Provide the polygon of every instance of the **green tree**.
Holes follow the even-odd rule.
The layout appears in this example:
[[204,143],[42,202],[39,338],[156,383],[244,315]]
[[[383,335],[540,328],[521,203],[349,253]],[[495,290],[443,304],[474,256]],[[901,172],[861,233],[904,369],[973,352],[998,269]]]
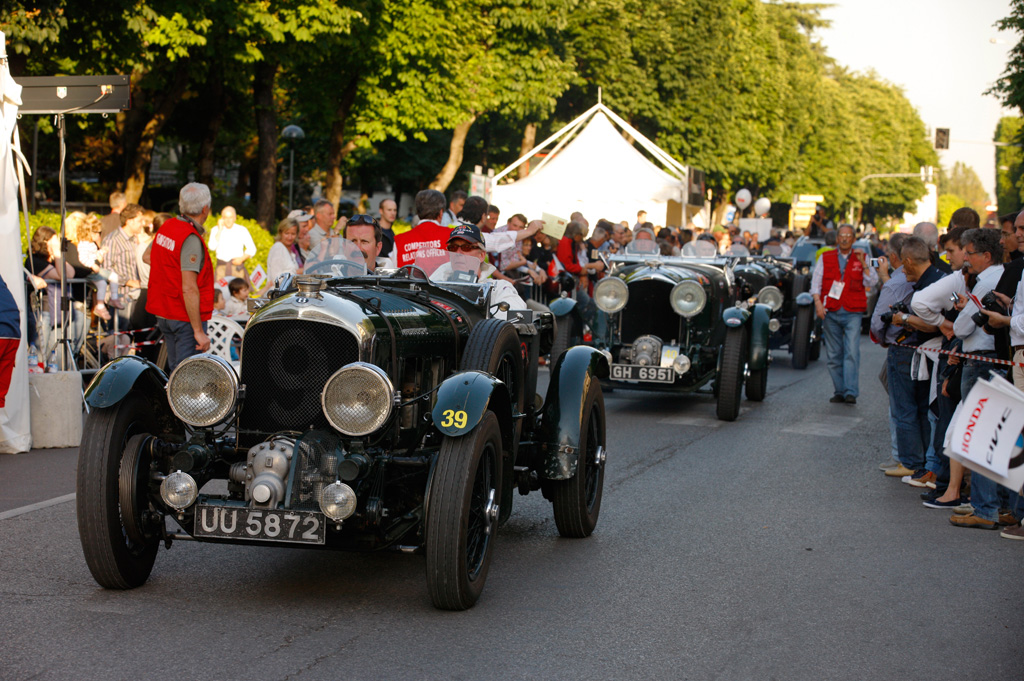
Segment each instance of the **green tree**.
[[941,227],[948,225],[953,213],[960,208],[968,204],[959,196],[954,194],[940,194],[937,201],[938,223]]
[[[996,96],[1006,108],[1016,108],[1019,112],[1024,113],[1024,41],[1018,40],[1017,44],[1011,49],[1008,62],[1004,73],[986,93]],[[1001,30],[1012,31],[1024,37],[1024,0],[1010,0],[1010,15],[996,22],[995,26]]]
[[937,189],[939,196],[946,195],[955,195],[962,201],[963,205],[971,207],[980,214],[984,215],[989,201],[989,197],[983,186],[982,182],[973,168],[961,162],[956,162],[950,171],[940,173]]
[[1023,118],[1019,117],[1002,117],[997,125],[994,135],[994,140],[997,144],[996,149],[996,187],[998,210],[1000,214],[1019,211],[1024,203],[1024,185],[1021,180],[1024,176],[1024,156],[1020,144]]

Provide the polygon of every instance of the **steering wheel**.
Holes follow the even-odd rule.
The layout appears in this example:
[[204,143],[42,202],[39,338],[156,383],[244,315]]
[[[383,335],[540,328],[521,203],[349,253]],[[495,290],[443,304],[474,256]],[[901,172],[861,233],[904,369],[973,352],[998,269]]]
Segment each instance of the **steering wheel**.
[[391,276],[398,278],[402,273],[407,271],[406,276],[411,279],[420,279],[426,281],[430,280],[427,274],[422,268],[415,264],[407,264],[407,265],[397,268]]

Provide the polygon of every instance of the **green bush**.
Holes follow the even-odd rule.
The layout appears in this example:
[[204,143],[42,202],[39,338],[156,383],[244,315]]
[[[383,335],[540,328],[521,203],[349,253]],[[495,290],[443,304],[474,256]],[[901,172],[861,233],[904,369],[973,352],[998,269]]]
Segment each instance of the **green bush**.
[[[250,271],[259,263],[266,271],[267,256],[274,242],[274,237],[254,220],[238,216],[236,222],[246,227],[252,236],[257,249],[257,254],[246,264]],[[29,216],[30,234],[39,227],[46,226],[59,232],[60,216],[59,212],[46,210],[40,210]],[[27,255],[30,236],[25,235],[24,222],[19,222],[19,231],[21,235],[22,253]],[[217,222],[220,216],[210,216],[204,225],[208,232]],[[21,221],[21,213],[18,217]]]

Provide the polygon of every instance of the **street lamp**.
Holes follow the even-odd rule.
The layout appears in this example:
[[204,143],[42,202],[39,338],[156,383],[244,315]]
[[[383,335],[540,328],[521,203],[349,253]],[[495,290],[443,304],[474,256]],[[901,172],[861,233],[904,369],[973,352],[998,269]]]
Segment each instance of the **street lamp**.
[[282,131],[281,137],[289,141],[290,151],[289,193],[289,212],[293,209],[294,197],[294,141],[303,139],[305,135],[303,130],[298,126],[293,124],[285,127]]

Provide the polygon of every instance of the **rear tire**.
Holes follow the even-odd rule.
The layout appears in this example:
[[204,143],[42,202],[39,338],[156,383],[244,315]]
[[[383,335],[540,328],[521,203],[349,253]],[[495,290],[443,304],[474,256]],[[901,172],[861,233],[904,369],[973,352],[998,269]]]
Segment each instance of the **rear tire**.
[[480,322],[473,327],[460,363],[460,370],[476,370],[483,371],[496,377],[503,381],[508,389],[514,413],[522,412],[524,385],[524,366],[523,351],[518,334],[513,326],[507,321],[492,318]]
[[768,367],[766,366],[759,370],[750,371],[749,375],[746,380],[745,393],[748,400],[756,402],[762,402],[766,396],[767,388],[767,377]]
[[573,345],[573,329],[575,322],[571,314],[557,319],[556,330],[550,354],[551,365],[554,365],[566,350]]
[[596,527],[600,512],[604,478],[605,414],[602,390],[597,381],[591,381],[582,410],[581,433],[576,471],[570,479],[550,484],[556,526],[561,536],[569,538],[584,538],[590,536]]
[[[87,565],[97,583],[107,589],[130,589],[144,584],[150,575],[159,545],[159,536],[141,536],[141,512],[148,509],[147,488],[130,480],[121,481],[122,469],[136,471],[143,466],[148,472],[148,458],[144,456],[134,465],[122,464],[128,445],[140,446],[144,439],[135,436],[154,432],[154,428],[149,401],[141,393],[133,391],[114,407],[93,410],[86,422],[79,454],[76,495],[76,506],[80,539]],[[121,500],[121,482],[136,488],[132,508],[123,508]],[[122,520],[122,513],[132,514],[127,523]]]
[[445,437],[430,482],[429,506],[426,519],[427,533],[426,562],[428,590],[434,607],[447,610],[465,610],[473,606],[483,590],[492,556],[494,540],[498,525],[498,503],[501,487],[501,435],[497,417],[489,410],[474,429],[462,437]]
[[790,346],[792,359],[791,363],[793,368],[800,370],[807,368],[810,350],[814,311],[813,306],[806,305],[798,307],[794,321]]
[[745,325],[740,327],[728,329],[722,354],[721,365],[718,378],[717,415],[718,419],[726,421],[734,421],[739,415],[746,363],[747,347],[747,329]]

